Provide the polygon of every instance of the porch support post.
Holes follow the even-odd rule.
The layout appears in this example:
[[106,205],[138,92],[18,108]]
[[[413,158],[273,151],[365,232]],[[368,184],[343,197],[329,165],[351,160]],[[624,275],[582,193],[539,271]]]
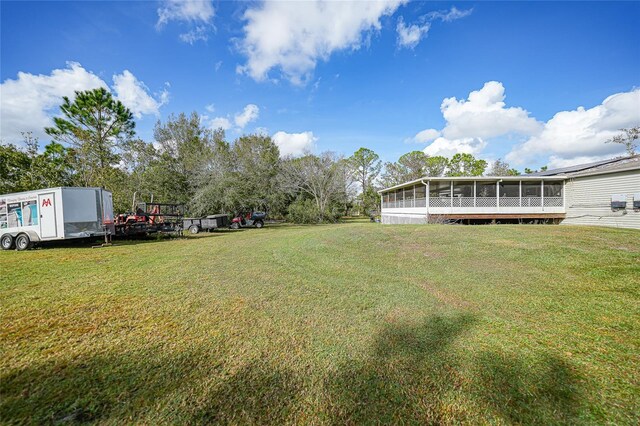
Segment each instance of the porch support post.
[[478,206],[476,204],[477,190],[477,182],[475,179],[473,182],[473,206],[474,208]]
[[415,207],[416,205],[416,189],[415,191],[416,186],[414,184],[413,189],[413,203],[412,201],[413,206],[411,207]]
[[522,182],[520,179],[519,184],[519,206],[522,207]]
[[428,180],[425,184],[425,188],[426,193],[425,204],[427,212],[427,216],[428,215],[429,209],[429,200],[430,196],[429,191],[429,182]]
[[453,207],[453,180],[451,180],[450,183],[450,206]]
[[500,209],[500,180],[497,180],[496,183],[496,198],[497,204],[496,204],[498,212]]
[[541,205],[543,212],[544,210],[544,180],[541,180]]
[[566,186],[566,180],[563,180],[562,190],[563,202],[563,209],[567,210],[566,209],[566,190],[565,192]]

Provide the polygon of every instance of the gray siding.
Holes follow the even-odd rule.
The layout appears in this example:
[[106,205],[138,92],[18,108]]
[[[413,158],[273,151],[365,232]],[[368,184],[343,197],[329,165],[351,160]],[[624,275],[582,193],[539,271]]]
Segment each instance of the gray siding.
[[[561,224],[590,225],[640,229],[640,211],[633,211],[633,194],[640,192],[640,170],[634,170],[600,175],[569,178],[566,183],[566,218]],[[611,194],[627,194],[627,207],[625,211],[611,211]]]

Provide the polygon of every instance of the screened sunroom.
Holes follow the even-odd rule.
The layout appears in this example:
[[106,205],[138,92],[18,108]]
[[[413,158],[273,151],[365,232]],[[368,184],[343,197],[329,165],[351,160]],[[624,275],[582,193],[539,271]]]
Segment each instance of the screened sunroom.
[[453,218],[478,218],[559,217],[564,214],[564,177],[549,177],[531,176],[488,177],[484,176],[479,178],[463,177],[437,178],[426,178],[381,190],[383,222],[386,214],[388,222],[395,218],[412,224],[412,219],[427,220],[429,215],[447,216]]

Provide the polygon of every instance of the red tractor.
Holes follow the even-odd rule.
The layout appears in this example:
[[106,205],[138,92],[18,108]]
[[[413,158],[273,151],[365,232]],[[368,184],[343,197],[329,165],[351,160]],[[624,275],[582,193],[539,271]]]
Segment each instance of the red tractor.
[[181,231],[182,219],[184,209],[183,205],[175,204],[149,203],[139,203],[134,213],[126,213],[117,215],[115,220],[116,236],[128,236],[141,235],[158,232],[172,232]]

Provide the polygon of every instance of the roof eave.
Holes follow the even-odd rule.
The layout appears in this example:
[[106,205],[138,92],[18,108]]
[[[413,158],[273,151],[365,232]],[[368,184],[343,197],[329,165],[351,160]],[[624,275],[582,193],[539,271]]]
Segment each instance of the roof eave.
[[378,193],[382,193],[408,186],[414,185],[417,183],[423,183],[423,181],[504,181],[539,181],[543,180],[556,181],[560,181],[568,179],[566,175],[543,176],[536,176],[521,175],[517,176],[471,176],[449,177],[424,177],[397,185],[379,190]]

